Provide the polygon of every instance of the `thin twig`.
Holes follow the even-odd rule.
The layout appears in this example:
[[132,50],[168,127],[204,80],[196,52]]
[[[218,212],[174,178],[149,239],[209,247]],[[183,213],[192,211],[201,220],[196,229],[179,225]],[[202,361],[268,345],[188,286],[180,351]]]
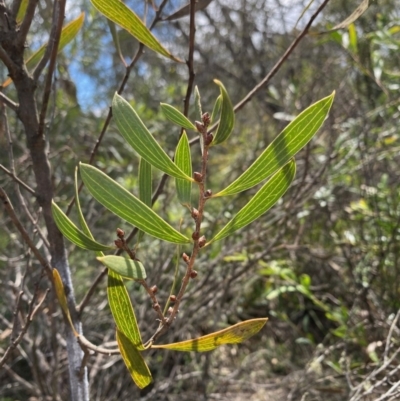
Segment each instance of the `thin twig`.
[[13,111],[18,112],[19,106],[20,105],[9,98],[2,92],[0,90],[0,102],[4,103],[6,105],[13,110]]
[[[24,337],[38,310],[39,310],[47,296],[49,289],[47,289],[42,298],[38,302],[35,307],[35,303],[38,297],[40,288],[39,287],[40,282],[44,275],[44,269],[43,269],[38,281],[35,285],[35,292],[29,304],[28,313],[25,320],[25,323],[17,337],[15,339],[11,338],[11,343],[6,350],[4,354],[0,360],[0,367],[4,366],[5,363],[8,357],[11,353],[20,343]],[[17,300],[16,313],[18,313],[19,304]]]
[[8,175],[15,181],[20,185],[32,195],[37,198],[37,194],[36,193],[31,187],[16,176],[14,174],[1,164],[0,165],[0,169],[6,173]]
[[94,351],[98,353],[104,354],[109,356],[114,355],[119,355],[120,353],[119,349],[109,349],[99,346],[97,346],[92,343],[82,335],[79,335],[77,338],[78,342],[81,346],[84,349],[88,349]]
[[44,89],[43,94],[42,105],[39,118],[39,135],[43,135],[44,131],[45,120],[46,116],[53,78],[53,74],[55,69],[57,58],[58,49],[64,18],[66,0],[58,0],[55,4],[56,11],[54,14],[53,25],[55,33],[54,36],[51,36],[48,46],[50,47],[50,42],[52,41],[50,61],[45,81]]
[[0,187],[0,198],[3,204],[13,223],[20,233],[26,243],[32,251],[37,259],[46,270],[47,272],[51,274],[52,269],[47,261],[41,254],[31,239],[29,235],[24,228],[22,224],[18,218],[12,205],[6,193],[2,187]]
[[400,316],[400,310],[399,310],[394,318],[389,330],[388,336],[387,336],[383,359],[385,364],[387,362],[388,354],[390,349],[393,332],[396,326]]
[[[117,93],[121,95],[124,90],[131,73],[131,71],[141,57],[143,53],[144,46],[140,44],[138,49],[130,64],[126,68],[125,74],[117,91]],[[90,155],[89,164],[93,164],[96,155],[105,134],[111,121],[112,115],[112,109],[110,105],[107,116],[99,136],[92,150]],[[158,22],[162,20],[161,16],[163,9],[169,0],[163,0],[159,7],[154,19],[149,28],[149,30],[152,30]],[[66,213],[68,216],[75,202],[75,195],[69,204]],[[78,194],[80,193],[84,185],[82,181],[78,189]]]
[[194,56],[195,38],[196,26],[195,24],[196,0],[190,0],[190,18],[189,47],[189,51],[187,63],[189,76],[186,94],[184,101],[184,115],[188,116],[190,100],[191,95],[193,90],[193,86],[195,77],[194,66]]
[[39,0],[29,0],[29,3],[26,10],[25,16],[21,24],[19,31],[17,45],[19,47],[24,47],[25,45],[26,38],[27,36],[33,20],[38,1]]

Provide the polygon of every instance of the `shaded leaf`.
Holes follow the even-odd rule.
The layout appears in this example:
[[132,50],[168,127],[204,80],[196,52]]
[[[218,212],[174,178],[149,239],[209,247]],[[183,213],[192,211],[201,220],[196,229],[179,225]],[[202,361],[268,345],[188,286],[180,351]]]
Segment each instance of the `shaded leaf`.
[[124,63],[125,61],[122,52],[121,48],[118,33],[115,24],[109,19],[107,19],[108,24],[113,41],[118,54],[120,58]]
[[178,62],[182,61],[175,57],[163,47],[141,20],[132,10],[119,0],[91,0],[94,7],[106,17],[120,26],[127,31],[140,42],[152,50],[168,58]]
[[217,130],[214,136],[214,139],[211,145],[215,145],[224,142],[230,135],[233,129],[235,121],[235,115],[232,103],[226,90],[223,84],[217,80],[213,80],[220,88],[222,99],[220,120],[218,126]]
[[[188,175],[191,176],[192,174],[192,165],[191,158],[190,147],[187,135],[185,131],[184,131],[177,146],[175,158],[175,162],[180,169]],[[191,191],[192,183],[186,180],[176,179],[176,186],[178,198],[182,205],[190,206],[191,202]]]
[[361,3],[350,16],[340,23],[332,28],[332,29],[327,32],[329,32],[340,29],[346,28],[351,24],[354,22],[368,9],[369,5],[369,0],[363,0]]
[[96,168],[90,165],[81,163],[80,170],[82,178],[87,188],[94,198],[113,213],[147,233],[157,238],[174,243],[187,243],[191,241],[172,227],[159,216],[154,211],[133,195],[116,182]]
[[195,118],[200,120],[201,121],[203,113],[202,111],[201,98],[199,90],[196,84],[194,91],[194,100],[195,114]]
[[146,273],[144,267],[140,261],[128,259],[124,257],[120,256],[112,255],[107,256],[97,257],[97,261],[98,260],[108,268],[119,274],[121,276],[128,279],[137,280],[142,280],[147,278]]
[[162,103],[160,103],[162,112],[168,120],[177,125],[186,129],[196,131],[196,127],[192,124],[188,118],[178,110],[172,106],[168,104]]
[[107,291],[110,308],[119,331],[123,333],[133,344],[139,351],[144,349],[139,329],[133,307],[125,285],[120,275],[109,269],[108,272],[108,280]]
[[52,211],[55,222],[57,226],[63,235],[70,241],[79,247],[83,249],[95,251],[108,251],[116,248],[112,246],[107,246],[99,243],[94,240],[88,236],[75,225],[62,211],[53,201],[52,204]]
[[295,176],[296,166],[294,161],[292,160],[271,177],[252,198],[237,214],[209,243],[211,243],[223,239],[239,229],[249,224],[265,213],[267,211],[280,199],[289,187]]
[[253,319],[242,322],[217,332],[213,333],[194,339],[171,344],[159,345],[152,345],[152,348],[168,349],[187,352],[192,351],[201,352],[210,351],[221,345],[228,344],[233,344],[240,343],[244,341],[259,332],[266,323],[268,319],[266,318],[261,318],[257,319]]
[[[62,51],[68,43],[69,43],[73,40],[83,25],[85,14],[83,11],[79,16],[79,17],[69,23],[63,27],[61,34],[60,41],[58,47],[58,53]],[[48,44],[45,44],[36,51],[26,60],[25,64],[28,71],[32,71],[37,65],[44,55]],[[3,88],[9,85],[13,79],[9,78],[2,84]]]
[[180,170],[164,151],[145,126],[137,114],[127,101],[117,94],[115,94],[112,108],[114,117],[116,121],[119,130],[121,134],[125,139],[139,155],[153,166],[170,175],[176,178],[182,178],[191,181],[195,181]]
[[146,205],[150,207],[152,206],[152,177],[151,166],[145,159],[141,158],[139,166],[139,199]]
[[226,188],[213,196],[213,197],[232,195],[248,189],[258,184],[283,166],[308,143],[322,125],[327,116],[334,99],[335,91],[329,96],[324,98],[310,106],[296,117],[273,141],[252,164],[245,172]]
[[219,95],[216,100],[215,102],[211,116],[210,123],[212,123],[217,119],[221,109],[222,100],[222,96],[220,95]]
[[140,389],[144,388],[150,384],[152,380],[152,377],[149,369],[141,354],[135,345],[121,332],[117,329],[116,336],[121,355],[130,373],[132,378],[135,383]]
[[56,295],[61,307],[67,318],[70,324],[72,330],[75,336],[79,335],[76,331],[71,318],[66,297],[64,290],[64,288],[61,277],[57,269],[53,268],[52,272],[53,276],[55,291],[56,291]]

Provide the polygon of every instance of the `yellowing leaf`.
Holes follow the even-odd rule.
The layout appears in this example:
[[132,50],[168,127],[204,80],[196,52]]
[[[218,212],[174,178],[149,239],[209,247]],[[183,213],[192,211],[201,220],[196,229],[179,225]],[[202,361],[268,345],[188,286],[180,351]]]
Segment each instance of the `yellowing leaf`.
[[149,385],[152,381],[152,377],[149,369],[141,354],[131,341],[121,332],[117,329],[116,337],[121,354],[122,357],[130,373],[132,378],[137,386],[141,389]]
[[[63,27],[61,34],[60,41],[58,47],[58,53],[62,51],[67,44],[68,44],[73,40],[79,31],[82,26],[84,21],[85,14],[83,11],[79,16],[79,17],[69,23]],[[45,44],[32,54],[25,62],[28,71],[32,71],[37,65],[42,58],[45,53],[48,44]],[[13,80],[9,78],[2,84],[3,88],[7,87]]]
[[56,295],[61,307],[65,314],[76,337],[78,335],[74,327],[70,314],[66,297],[64,290],[64,288],[61,277],[57,269],[54,268],[52,272],[53,274],[54,285],[56,293]]
[[135,13],[122,2],[119,0],[91,0],[91,1],[95,8],[99,11],[106,17],[120,26],[127,31],[139,41],[152,50],[166,57],[178,62],[182,62],[166,50],[158,41]]
[[170,344],[160,345],[152,345],[152,348],[168,349],[187,352],[192,351],[201,352],[210,351],[221,345],[228,344],[233,344],[240,343],[244,341],[259,332],[266,323],[268,319],[266,318],[259,318],[245,321],[232,326],[217,332],[212,333],[195,339]]

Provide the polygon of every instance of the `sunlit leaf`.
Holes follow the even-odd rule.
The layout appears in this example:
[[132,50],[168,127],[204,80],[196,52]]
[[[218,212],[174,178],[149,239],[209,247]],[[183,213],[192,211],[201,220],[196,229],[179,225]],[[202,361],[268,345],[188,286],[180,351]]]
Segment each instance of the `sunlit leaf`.
[[[73,40],[81,28],[84,21],[85,13],[80,13],[79,17],[64,26],[62,30],[58,47],[58,52],[61,52],[65,47],[68,44]],[[42,58],[45,53],[48,44],[45,44],[32,54],[25,62],[28,71],[32,71],[37,65]],[[3,88],[9,85],[13,79],[9,78],[2,84]]]
[[146,273],[144,267],[140,261],[128,259],[121,256],[111,255],[107,255],[109,256],[97,257],[97,261],[98,260],[108,268],[119,274],[121,276],[128,279],[137,280],[142,280],[147,278]]
[[161,109],[163,113],[168,120],[181,127],[191,130],[196,131],[196,127],[192,124],[188,118],[178,110],[169,104],[161,103]]
[[296,169],[295,162],[291,161],[272,176],[252,198],[236,215],[209,243],[211,243],[223,239],[239,229],[249,224],[258,218],[271,208],[283,195],[289,187],[294,178]]
[[132,378],[135,383],[140,389],[144,388],[150,384],[152,380],[152,377],[149,369],[141,354],[135,345],[121,332],[117,329],[116,337],[121,354],[122,357],[130,373]]
[[191,241],[172,227],[159,216],[150,208],[116,182],[96,168],[90,165],[81,163],[80,168],[81,175],[86,187],[95,199],[116,215],[147,233],[157,238],[174,243],[187,243]]
[[193,178],[188,176],[177,167],[175,163],[171,160],[158,143],[147,129],[137,114],[127,101],[116,93],[113,100],[113,115],[116,121],[119,130],[121,134],[125,139],[139,155],[153,166],[170,175],[176,178],[186,179],[194,182]]
[[106,17],[120,26],[127,31],[140,42],[152,50],[168,58],[178,62],[182,61],[175,57],[163,47],[141,20],[132,10],[119,0],[91,0],[94,7]]
[[220,88],[222,99],[220,120],[218,126],[217,130],[214,136],[214,139],[211,145],[215,145],[224,142],[230,135],[233,129],[235,121],[235,115],[232,103],[226,90],[223,84],[217,80],[213,80]]
[[62,211],[53,201],[52,204],[52,211],[55,223],[63,235],[70,241],[79,247],[87,250],[98,251],[108,251],[116,248],[109,246],[103,245],[97,242],[88,236],[75,225]]
[[[178,167],[188,175],[191,176],[192,174],[192,167],[191,158],[190,147],[186,132],[183,132],[179,142],[176,150],[175,161]],[[182,205],[190,206],[191,202],[191,191],[192,183],[186,180],[176,179],[176,183],[177,195],[179,200]]]
[[64,288],[61,277],[57,269],[53,268],[52,272],[53,276],[54,284],[55,289],[57,298],[63,311],[67,318],[73,331],[75,336],[79,335],[78,334],[75,329],[74,325],[73,325],[69,310],[68,305],[67,299],[64,290]]
[[221,345],[241,343],[259,332],[266,323],[268,319],[266,318],[259,318],[245,321],[232,326],[220,331],[213,333],[194,339],[171,344],[159,345],[152,345],[152,348],[171,349],[171,350],[188,352],[191,351],[201,352],[210,351]]
[[133,307],[125,285],[120,275],[109,269],[108,272],[108,280],[107,291],[110,308],[119,331],[125,334],[137,349],[142,350],[144,349],[139,329]]
[[308,143],[322,125],[327,116],[334,99],[335,91],[329,96],[324,98],[310,106],[296,117],[274,140],[262,153],[245,172],[226,188],[213,196],[224,196],[236,194],[257,185],[284,165]]
[[20,24],[24,18],[26,13],[27,7],[29,3],[29,0],[22,0],[17,14],[16,19],[17,24]]

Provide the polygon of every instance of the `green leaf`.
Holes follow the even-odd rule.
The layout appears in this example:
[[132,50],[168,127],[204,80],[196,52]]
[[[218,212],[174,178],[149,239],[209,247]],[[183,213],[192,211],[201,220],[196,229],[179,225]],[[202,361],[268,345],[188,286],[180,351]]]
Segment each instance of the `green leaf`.
[[217,118],[219,114],[221,109],[222,99],[222,95],[219,95],[216,100],[214,105],[210,121],[210,123],[213,123]]
[[175,57],[162,46],[138,16],[129,8],[119,0],[91,0],[94,7],[106,17],[120,26],[127,31],[140,42],[152,50],[168,58],[178,62],[182,62],[181,60]]
[[109,256],[97,257],[97,261],[98,260],[108,268],[113,270],[121,276],[128,279],[135,280],[142,280],[147,278],[146,273],[142,263],[136,260],[132,260],[121,256],[111,255],[107,255]]
[[295,162],[292,160],[271,177],[252,198],[237,214],[208,244],[223,239],[239,229],[249,224],[265,213],[267,211],[282,197],[290,185],[294,178],[296,169]]
[[[70,43],[75,37],[83,25],[85,14],[86,13],[82,12],[79,17],[69,23],[63,27],[61,34],[60,41],[58,47],[58,54],[62,51],[66,45]],[[26,60],[25,64],[28,71],[32,71],[37,65],[42,58],[45,53],[48,44],[45,44],[36,51]],[[12,78],[8,78],[3,84],[3,89],[7,86],[12,82]]]
[[17,14],[16,19],[17,24],[20,24],[24,18],[26,13],[27,7],[29,3],[29,0],[22,0]]
[[188,118],[178,110],[172,106],[164,103],[160,103],[162,112],[168,120],[177,125],[186,129],[196,131],[196,127],[192,124]]
[[159,345],[152,345],[151,348],[168,349],[187,352],[192,351],[201,352],[210,351],[221,345],[228,344],[233,344],[240,343],[244,341],[259,332],[266,323],[268,319],[266,318],[261,318],[257,319],[253,319],[242,322],[227,328],[223,330],[194,339],[171,344]]
[[141,354],[135,345],[121,332],[117,329],[116,336],[121,355],[130,373],[133,380],[138,387],[142,389],[149,385],[152,381],[152,377],[149,369]]
[[335,92],[331,95],[318,101],[298,115],[273,141],[253,163],[245,172],[226,188],[213,196],[213,197],[232,195],[243,191],[255,186],[282,167],[297,153],[308,143],[322,125],[327,116],[332,104],[334,98]]
[[[181,137],[176,150],[175,161],[178,167],[188,175],[191,176],[192,174],[192,165],[191,158],[190,147],[187,135],[185,131],[184,131]],[[191,191],[192,183],[186,180],[176,179],[176,186],[178,198],[181,204],[186,206],[190,206],[191,202]]]
[[89,191],[95,199],[112,212],[121,218],[137,227],[141,230],[157,238],[174,243],[189,243],[190,239],[181,234],[167,223],[150,208],[116,182],[96,168],[90,165],[81,163],[80,170],[83,181]]
[[[92,239],[94,239],[94,238],[87,224],[82,211],[80,204],[79,196],[78,177],[78,167],[75,168],[74,179],[75,199],[75,204],[77,209],[79,221],[82,230],[84,234],[85,234]],[[102,255],[97,255],[100,256]]]
[[194,91],[194,99],[195,115],[196,117],[194,118],[198,118],[201,121],[203,113],[202,110],[201,99],[198,87],[196,84]]
[[116,248],[109,246],[103,245],[97,242],[82,232],[62,211],[53,201],[52,204],[52,211],[55,222],[57,226],[63,235],[70,241],[79,247],[87,250],[98,251],[108,251]]
[[145,159],[141,158],[139,166],[139,198],[143,203],[149,207],[153,206],[152,205],[152,177],[151,166]]
[[231,101],[227,92],[223,84],[217,80],[213,80],[220,88],[222,98],[221,113],[220,119],[217,130],[214,136],[214,140],[212,141],[212,145],[215,145],[224,142],[230,135],[233,129],[235,121],[235,116],[233,107]]
[[120,275],[109,269],[108,272],[108,280],[107,291],[110,308],[119,331],[123,333],[133,344],[137,349],[142,350],[144,349],[139,329],[133,307],[125,285]]
[[194,181],[192,177],[187,176],[184,172],[177,167],[175,163],[171,160],[158,143],[147,129],[137,114],[127,101],[117,94],[115,94],[112,108],[114,117],[116,121],[119,130],[121,134],[125,139],[139,155],[153,166],[170,175],[176,178],[186,179],[190,181]]

